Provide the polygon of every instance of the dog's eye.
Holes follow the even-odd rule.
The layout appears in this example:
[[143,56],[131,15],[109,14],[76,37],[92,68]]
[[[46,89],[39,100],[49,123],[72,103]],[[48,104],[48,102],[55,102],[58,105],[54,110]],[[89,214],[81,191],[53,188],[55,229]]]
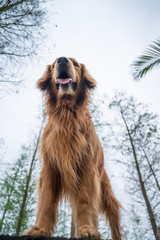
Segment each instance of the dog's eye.
[[73,62],[73,65],[78,67],[79,65],[75,62]]

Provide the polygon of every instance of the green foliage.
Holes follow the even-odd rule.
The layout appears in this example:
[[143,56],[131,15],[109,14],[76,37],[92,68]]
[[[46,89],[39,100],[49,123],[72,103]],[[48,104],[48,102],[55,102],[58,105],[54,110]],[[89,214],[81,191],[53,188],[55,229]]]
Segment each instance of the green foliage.
[[14,162],[10,168],[8,167],[1,177],[0,190],[0,232],[4,234],[14,234],[18,235],[22,233],[26,229],[30,227],[33,223],[33,215],[35,218],[36,201],[37,199],[35,194],[37,178],[37,172],[39,172],[39,167],[37,157],[38,146],[44,123],[45,119],[43,118],[41,122],[41,126],[38,135],[35,133],[30,134],[30,143],[25,145],[21,146],[21,153],[19,158]]
[[[14,163],[12,168],[7,170],[4,175],[1,179],[0,190],[0,200],[1,198],[0,205],[0,232],[4,234],[15,234],[19,218],[19,214],[21,206],[23,200],[24,192],[26,185],[26,181],[28,176],[28,172],[30,160],[30,147],[26,147],[22,146],[22,152],[19,159]],[[25,207],[25,211],[22,222],[21,231],[21,232],[28,227],[28,224],[34,211],[35,203],[35,198],[34,193],[36,185],[35,179],[33,178],[30,185],[29,186],[28,192],[29,194],[28,201]]]
[[159,39],[150,44],[149,46],[143,55],[141,55],[138,59],[133,62],[131,66],[132,68],[132,75],[134,80],[139,80],[149,72],[154,67],[160,64],[160,39]]

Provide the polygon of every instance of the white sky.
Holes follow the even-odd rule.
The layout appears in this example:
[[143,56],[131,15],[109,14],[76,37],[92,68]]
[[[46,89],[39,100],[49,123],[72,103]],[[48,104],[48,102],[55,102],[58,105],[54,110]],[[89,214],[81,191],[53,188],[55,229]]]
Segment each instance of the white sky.
[[[36,80],[43,74],[46,65],[53,62],[59,56],[74,57],[78,61],[85,64],[90,73],[96,80],[98,84],[97,91],[99,95],[105,93],[110,96],[113,96],[115,90],[126,90],[127,94],[132,94],[140,100],[146,103],[151,103],[153,111],[160,112],[159,95],[160,83],[159,79],[160,71],[157,67],[143,79],[139,82],[133,82],[130,72],[130,64],[134,61],[136,57],[143,53],[148,44],[160,36],[159,26],[160,20],[160,0],[134,0],[136,1],[120,0],[54,0],[48,19],[49,26],[45,25],[48,30],[48,39],[44,40],[44,47],[52,46],[47,54],[39,56],[39,63],[30,66],[26,74],[27,78],[25,83],[26,87],[18,94],[12,94],[0,100],[0,110],[1,114],[0,121],[0,137],[3,137],[8,148],[8,155],[11,159],[16,157],[17,152],[23,142],[24,143],[29,134],[29,129],[36,126],[35,117],[38,111],[38,106],[41,102],[41,95],[35,87]],[[57,28],[54,27],[57,23]]]

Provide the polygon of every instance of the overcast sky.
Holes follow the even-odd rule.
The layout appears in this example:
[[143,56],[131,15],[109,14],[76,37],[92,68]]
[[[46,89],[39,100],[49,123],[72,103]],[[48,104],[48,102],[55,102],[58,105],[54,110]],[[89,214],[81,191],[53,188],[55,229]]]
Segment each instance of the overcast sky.
[[[78,61],[85,64],[90,73],[97,80],[97,93],[101,96],[104,92],[111,97],[116,90],[125,90],[128,94],[132,94],[141,101],[151,104],[152,110],[160,113],[159,95],[160,83],[159,77],[160,71],[157,67],[143,79],[139,82],[133,82],[132,80],[130,64],[134,61],[136,57],[143,53],[148,44],[160,37],[160,12],[160,0],[135,0],[135,1],[121,0],[55,0],[50,8],[48,20],[49,25],[45,27],[48,31],[48,38],[44,42],[44,48],[50,46],[48,53],[43,56],[43,52],[39,57],[39,64],[30,66],[27,72],[26,88],[21,90],[19,94],[12,94],[0,100],[0,109],[1,114],[0,121],[0,137],[4,138],[10,157],[14,158],[21,144],[24,143],[29,133],[29,129],[36,125],[35,116],[38,111],[38,107],[41,102],[41,95],[35,87],[36,80],[43,74],[46,65],[51,63],[59,56],[74,57]],[[54,25],[58,25],[57,29]]]

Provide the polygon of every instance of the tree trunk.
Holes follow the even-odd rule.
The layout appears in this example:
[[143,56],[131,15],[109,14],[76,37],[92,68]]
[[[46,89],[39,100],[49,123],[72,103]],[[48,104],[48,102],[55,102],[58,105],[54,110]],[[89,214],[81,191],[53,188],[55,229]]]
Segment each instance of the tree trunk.
[[152,210],[151,205],[148,198],[147,194],[142,177],[138,161],[136,152],[132,137],[130,133],[129,128],[127,124],[126,120],[123,114],[123,112],[121,109],[121,115],[125,125],[127,131],[132,149],[133,154],[135,163],[136,164],[136,168],[139,180],[141,190],[143,197],[144,198],[147,209],[147,210],[149,217],[150,222],[152,227],[152,229],[154,233],[155,239],[158,240],[157,229],[157,227],[153,211]]
[[36,155],[38,148],[39,142],[41,135],[41,134],[43,127],[44,120],[43,118],[42,122],[38,138],[37,139],[36,145],[35,148],[32,159],[30,166],[29,172],[27,178],[26,185],[23,197],[23,199],[20,210],[18,222],[16,230],[16,235],[19,235],[21,229],[22,221],[24,216],[25,206],[26,208],[26,203],[28,195],[29,184],[30,184],[33,168],[34,162],[35,164]]

